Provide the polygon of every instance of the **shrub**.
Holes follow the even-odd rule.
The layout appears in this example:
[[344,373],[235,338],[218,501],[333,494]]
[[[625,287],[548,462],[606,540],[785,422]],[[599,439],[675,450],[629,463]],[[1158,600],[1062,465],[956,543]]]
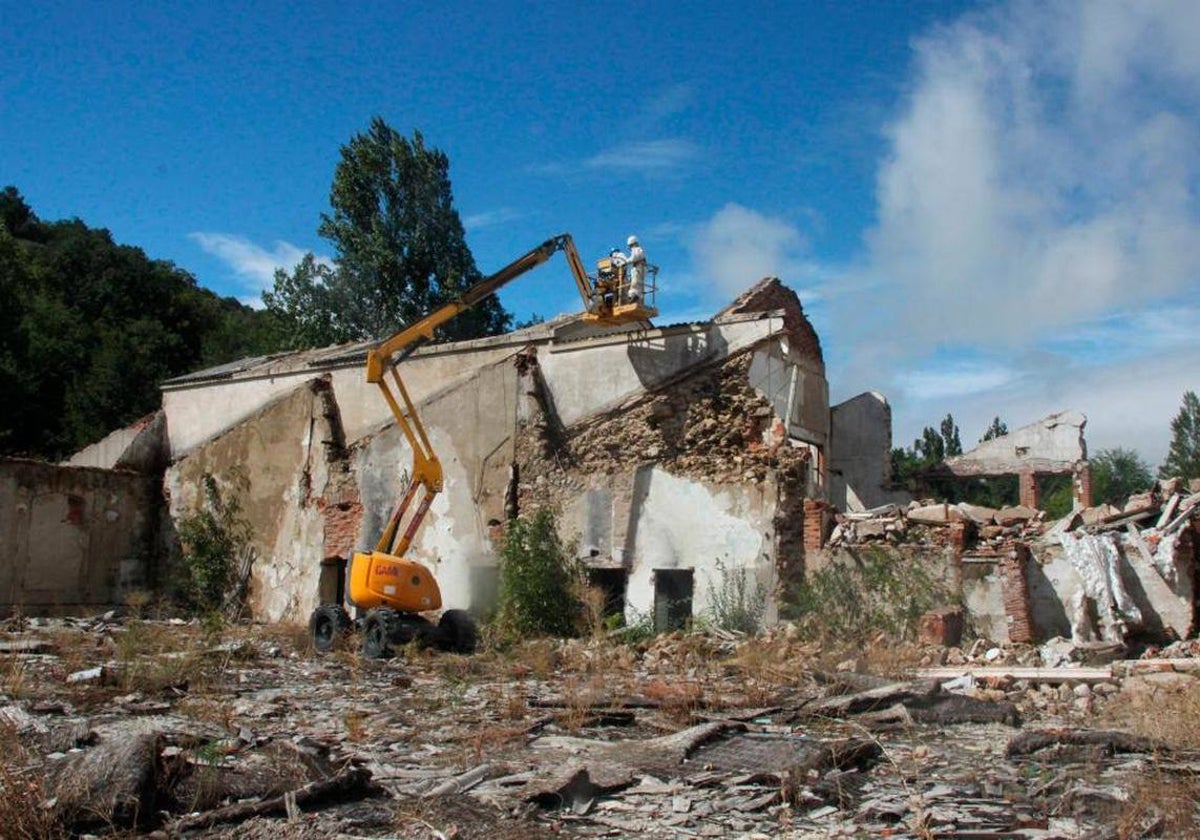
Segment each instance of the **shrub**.
[[917,622],[921,615],[953,601],[950,591],[916,561],[897,557],[880,548],[871,548],[854,557],[854,563],[835,563],[812,574],[786,600],[781,610],[783,617],[796,620],[805,636],[846,641],[863,641],[882,631],[893,639],[904,640],[915,638]]
[[709,578],[709,597],[708,616],[713,625],[724,630],[753,634],[760,630],[766,606],[767,591],[758,585],[745,567],[730,569],[719,558],[716,562],[716,580]]
[[[241,514],[241,505],[236,495],[223,496],[214,477],[206,472],[203,477],[204,502],[199,510],[180,519],[177,524],[182,550],[181,588],[185,599],[197,612],[218,613],[231,606],[240,606],[243,569],[253,559],[253,549],[250,545],[251,526]],[[246,483],[243,477],[236,475],[232,478],[236,487],[244,488]]]
[[582,606],[579,600],[581,569],[573,554],[560,540],[551,510],[542,508],[530,518],[520,517],[509,522],[500,549],[500,578],[499,607],[496,622],[501,638],[512,640],[534,636],[575,636],[582,613]]

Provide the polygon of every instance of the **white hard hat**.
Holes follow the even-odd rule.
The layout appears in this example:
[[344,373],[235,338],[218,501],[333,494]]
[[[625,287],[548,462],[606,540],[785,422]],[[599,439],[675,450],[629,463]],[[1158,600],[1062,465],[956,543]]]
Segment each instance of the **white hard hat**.
[[632,246],[639,243],[636,235],[632,235],[628,237],[627,246]]

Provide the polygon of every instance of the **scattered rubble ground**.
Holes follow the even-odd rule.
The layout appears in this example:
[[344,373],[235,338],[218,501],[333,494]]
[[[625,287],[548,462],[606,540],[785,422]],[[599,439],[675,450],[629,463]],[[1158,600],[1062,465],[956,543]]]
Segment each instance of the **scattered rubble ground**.
[[[535,642],[469,657],[416,651],[390,661],[365,660],[350,648],[316,658],[299,628],[259,626],[207,630],[195,623],[122,619],[111,614],[99,619],[12,619],[0,639],[1,834],[13,837],[52,837],[66,833],[255,838],[380,837],[442,838],[641,837],[1181,837],[1194,835],[1200,765],[1200,642],[1186,641],[1127,660],[1109,643],[1071,650],[1071,667],[1043,668],[1043,651],[1033,647],[906,648],[877,639],[858,656],[840,661],[784,624],[754,639],[718,632],[664,635],[636,646],[600,639]],[[963,663],[930,669],[920,663]]]

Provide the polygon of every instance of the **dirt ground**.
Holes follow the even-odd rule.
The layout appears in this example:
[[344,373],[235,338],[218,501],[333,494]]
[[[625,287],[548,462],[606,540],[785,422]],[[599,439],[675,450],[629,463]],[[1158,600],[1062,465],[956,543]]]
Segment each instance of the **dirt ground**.
[[1073,651],[1074,661],[1050,670],[1037,648],[916,648],[876,638],[854,648],[803,641],[786,625],[752,639],[725,633],[668,634],[636,645],[603,639],[539,641],[463,656],[411,649],[386,662],[365,659],[352,644],[321,658],[311,651],[303,628],[271,626],[214,627],[176,621],[145,621],[113,616],[97,619],[10,620],[0,640],[0,836],[51,837],[72,833],[248,838],[387,837],[423,838],[662,837],[1010,837],[1195,837],[1200,799],[1200,647],[1190,641],[1114,662],[1110,651]]

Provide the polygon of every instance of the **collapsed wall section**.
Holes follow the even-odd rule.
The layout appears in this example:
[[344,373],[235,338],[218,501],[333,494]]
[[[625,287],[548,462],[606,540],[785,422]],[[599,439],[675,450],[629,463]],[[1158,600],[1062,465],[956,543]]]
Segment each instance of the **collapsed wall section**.
[[548,506],[558,510],[566,536],[577,539],[580,556],[589,565],[622,573],[629,615],[652,614],[661,620],[672,608],[663,602],[663,588],[682,587],[689,604],[688,616],[705,611],[712,588],[721,585],[721,574],[745,569],[762,591],[774,591],[781,569],[785,575],[803,564],[801,507],[810,464],[810,450],[790,442],[770,401],[751,382],[751,370],[763,346],[690,371],[669,384],[645,393],[616,410],[564,428],[554,412],[553,400],[541,376],[536,353],[522,357],[523,389],[534,402],[517,437],[517,460],[520,465],[519,508],[524,512]]
[[0,464],[0,580],[0,613],[16,610],[29,614],[54,614],[121,605],[132,591],[152,587],[158,581],[152,548],[158,508],[156,479],[133,472],[62,466],[16,459],[1,459]]

